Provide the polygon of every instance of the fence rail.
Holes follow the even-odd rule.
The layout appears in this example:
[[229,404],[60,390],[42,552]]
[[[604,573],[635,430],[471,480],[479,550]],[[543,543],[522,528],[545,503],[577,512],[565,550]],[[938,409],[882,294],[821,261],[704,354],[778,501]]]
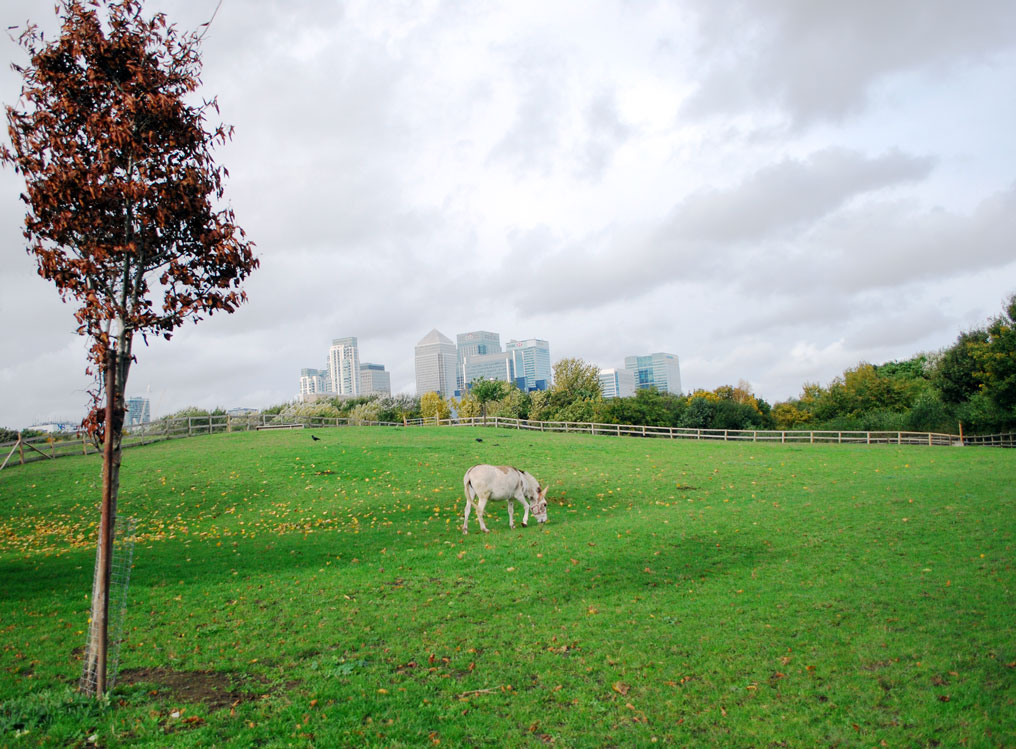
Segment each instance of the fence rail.
[[[398,426],[403,427],[444,426],[476,426],[546,432],[575,433],[605,436],[669,439],[814,444],[913,445],[939,446],[962,445],[1016,448],[1016,433],[988,435],[962,436],[940,433],[898,431],[796,430],[726,430],[571,422],[534,421],[502,417],[438,419],[432,418],[406,420],[401,422],[380,422],[321,417],[300,418],[277,414],[252,414],[244,416],[196,416],[162,420],[125,429],[122,446],[127,448],[165,440],[228,432],[352,426]],[[85,434],[28,437],[0,444],[0,470],[15,461],[22,464],[34,461],[101,452]]]
[[965,436],[963,440],[964,444],[969,445],[973,445],[988,446],[1010,448],[1016,447],[1016,433],[1000,433],[1002,434],[986,435]]

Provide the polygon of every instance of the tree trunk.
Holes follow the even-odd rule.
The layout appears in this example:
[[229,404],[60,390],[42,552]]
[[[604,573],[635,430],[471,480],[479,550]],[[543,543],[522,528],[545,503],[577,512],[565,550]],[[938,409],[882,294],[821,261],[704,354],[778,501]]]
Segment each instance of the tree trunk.
[[109,602],[109,589],[113,542],[115,538],[120,469],[122,461],[122,428],[125,409],[125,385],[130,365],[130,354],[124,352],[125,347],[121,338],[121,349],[108,351],[104,368],[105,386],[107,395],[103,452],[103,489],[100,521],[90,615],[90,635],[85,657],[85,667],[82,683],[85,692],[99,696],[105,693],[108,681],[107,672]]
[[104,423],[103,482],[101,510],[93,585],[88,647],[85,661],[86,665],[82,682],[84,690],[91,694],[102,695],[106,688],[106,673],[108,622],[109,579],[110,575],[113,531],[115,520],[112,497],[115,432],[116,375],[116,351],[109,350],[105,358],[104,369],[106,404]]

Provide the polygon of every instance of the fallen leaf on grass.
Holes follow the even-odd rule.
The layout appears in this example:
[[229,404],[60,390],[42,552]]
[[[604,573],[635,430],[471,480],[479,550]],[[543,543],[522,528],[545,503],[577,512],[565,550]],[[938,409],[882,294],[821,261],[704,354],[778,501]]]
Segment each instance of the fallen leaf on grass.
[[630,686],[620,682],[613,683],[612,689],[623,696],[627,695],[630,689]]

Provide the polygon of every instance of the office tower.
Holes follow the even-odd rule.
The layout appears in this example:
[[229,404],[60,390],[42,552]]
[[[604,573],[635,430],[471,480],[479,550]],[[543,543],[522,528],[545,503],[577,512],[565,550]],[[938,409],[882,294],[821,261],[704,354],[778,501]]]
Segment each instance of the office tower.
[[351,337],[344,338],[334,339],[329,351],[328,367],[332,390],[336,394],[346,396],[355,396],[360,394],[360,371],[357,338]]
[[545,390],[549,388],[552,382],[552,376],[550,360],[549,344],[546,340],[536,339],[527,339],[522,341],[512,340],[505,345],[506,351],[512,353],[515,381],[519,388],[524,391]]
[[460,392],[465,392],[475,380],[496,380],[511,383],[515,382],[514,358],[511,352],[499,352],[497,353],[468,355],[460,368],[460,377],[465,384]]
[[417,393],[422,395],[428,392],[436,392],[445,397],[452,397],[456,389],[457,350],[455,344],[448,338],[435,329],[418,342],[415,348],[415,369]]
[[635,381],[635,373],[627,369],[601,369],[598,374],[603,398],[629,397],[634,396],[636,390]]
[[499,334],[487,331],[474,331],[466,333],[457,334],[457,367],[456,384],[458,392],[464,392],[466,386],[472,379],[464,378],[463,369],[467,357],[492,354],[502,352]]
[[368,395],[376,393],[391,395],[391,390],[390,373],[385,370],[383,365],[365,362],[360,364],[360,395]]
[[149,423],[151,419],[150,408],[150,402],[148,398],[140,397],[133,397],[128,399],[126,404],[127,410],[125,421],[125,425],[129,427]]
[[636,386],[639,390],[654,387],[660,392],[681,393],[681,382],[678,356],[672,354],[659,352],[646,355],[625,356],[625,368],[635,372]]
[[328,370],[315,369],[311,368],[305,368],[300,370],[300,382],[299,399],[301,402],[307,400],[307,396],[314,396],[332,392]]

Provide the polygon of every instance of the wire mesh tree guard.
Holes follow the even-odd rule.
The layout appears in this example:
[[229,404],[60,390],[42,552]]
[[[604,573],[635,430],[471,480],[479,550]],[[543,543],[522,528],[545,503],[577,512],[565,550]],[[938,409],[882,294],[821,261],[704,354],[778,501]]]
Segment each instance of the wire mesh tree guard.
[[[124,639],[127,602],[136,538],[136,518],[120,518],[114,525],[114,532],[109,584],[109,630],[111,634],[109,641],[105,685],[107,691],[113,688],[118,674],[120,650]],[[80,690],[89,694],[97,694],[100,679],[97,660],[90,655],[97,652],[99,633],[99,623],[91,619],[85,650],[85,663],[79,685]],[[97,554],[93,583],[94,591],[100,573],[99,559]]]

